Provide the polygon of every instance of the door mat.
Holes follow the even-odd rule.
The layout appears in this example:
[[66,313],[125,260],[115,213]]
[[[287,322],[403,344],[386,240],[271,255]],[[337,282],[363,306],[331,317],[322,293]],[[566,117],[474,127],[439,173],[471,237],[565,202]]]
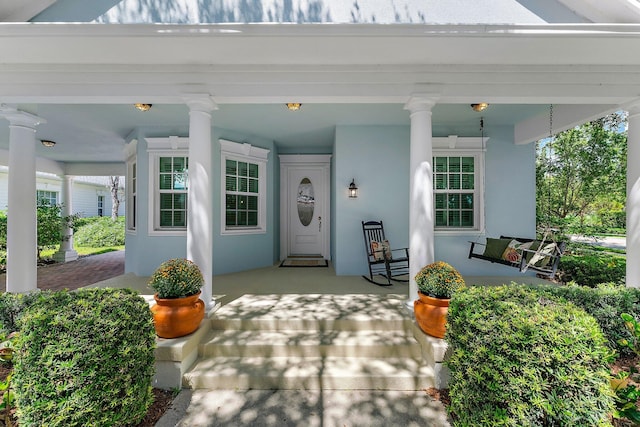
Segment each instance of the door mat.
[[280,265],[280,267],[327,267],[328,263],[326,259],[320,258],[286,258]]

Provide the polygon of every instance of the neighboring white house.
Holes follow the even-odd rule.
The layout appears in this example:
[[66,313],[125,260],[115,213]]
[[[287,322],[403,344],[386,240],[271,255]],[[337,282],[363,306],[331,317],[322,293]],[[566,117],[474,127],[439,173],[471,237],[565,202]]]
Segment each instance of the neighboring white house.
[[[135,0],[96,2],[26,0],[0,6],[0,19],[30,23],[0,25],[3,56],[0,72],[0,116],[0,148],[10,148],[5,164],[13,167],[15,209],[31,213],[30,198],[19,198],[19,184],[35,192],[31,179],[37,168],[60,176],[127,174],[127,209],[126,272],[147,276],[165,259],[186,255],[204,268],[204,301],[211,299],[213,275],[268,266],[291,254],[319,254],[331,261],[338,275],[358,275],[367,271],[361,221],[382,218],[393,247],[410,246],[412,274],[435,258],[450,262],[466,275],[512,275],[513,269],[467,258],[469,242],[500,235],[534,236],[535,227],[535,140],[622,108],[629,112],[628,258],[640,258],[640,54],[640,3],[634,0],[582,1],[469,0],[452,2],[436,0],[309,1],[257,0],[142,2]],[[14,243],[15,265],[15,283],[31,283],[30,248],[23,240],[33,227],[30,215],[9,226],[23,235]],[[306,203],[303,222],[296,207],[299,193],[309,194],[313,186],[314,214]],[[628,263],[627,284],[640,287],[640,263]],[[348,198],[348,186],[354,180],[359,189],[358,198]],[[40,146],[39,138],[58,142],[52,150]],[[489,102],[488,109],[478,113],[469,106]],[[148,108],[138,112],[132,105],[144,103]],[[35,167],[44,158],[49,168]]]
[[[73,178],[72,191],[72,213],[78,214],[82,217],[105,216],[110,216],[113,202],[107,177],[78,176]],[[63,181],[60,177],[47,173],[38,172],[36,178],[36,198],[48,200],[52,204],[62,204],[61,196]],[[0,210],[7,210],[8,202],[8,168],[0,165]],[[119,195],[120,203],[118,214],[122,216],[125,212],[125,190],[124,186],[125,176],[120,177]]]

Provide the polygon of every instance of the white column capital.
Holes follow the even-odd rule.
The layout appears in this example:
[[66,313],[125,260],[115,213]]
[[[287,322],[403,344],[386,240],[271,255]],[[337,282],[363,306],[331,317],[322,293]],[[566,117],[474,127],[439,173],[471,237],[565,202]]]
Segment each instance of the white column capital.
[[210,113],[210,112],[218,109],[217,105],[214,101],[212,96],[208,94],[189,94],[183,96],[184,102],[189,108],[191,113],[195,111],[200,112]]
[[405,110],[408,110],[412,113],[423,111],[427,111],[430,112],[437,102],[439,98],[439,96],[435,94],[412,94],[404,107]]
[[42,118],[29,113],[18,110],[14,108],[3,105],[0,105],[0,117],[3,117],[10,122],[10,125],[17,126],[27,127],[32,129],[36,126],[40,124],[46,123],[46,120]]

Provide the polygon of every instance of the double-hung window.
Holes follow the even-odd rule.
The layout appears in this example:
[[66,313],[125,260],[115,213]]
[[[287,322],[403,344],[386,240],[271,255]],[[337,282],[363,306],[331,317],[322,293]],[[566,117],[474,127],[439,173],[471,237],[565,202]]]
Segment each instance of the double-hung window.
[[104,203],[105,199],[103,195],[98,195],[97,198],[97,213],[99,217],[102,217],[104,214]]
[[457,150],[453,149],[441,150],[434,149],[433,156],[434,223],[436,231],[479,231],[484,228],[483,207],[483,151],[479,149],[473,150]]
[[189,184],[188,177],[188,138],[168,137],[170,138],[147,138],[149,158],[150,189],[152,189],[149,199],[149,234],[178,235],[185,235],[187,225],[187,196]]
[[37,190],[36,194],[36,198],[37,202],[43,202],[48,204],[52,206],[54,206],[58,204],[58,192],[45,190]]
[[222,223],[221,234],[253,234],[266,232],[266,203],[267,171],[266,167],[269,150],[225,140],[220,140],[221,149],[222,191],[221,209]]
[[188,157],[185,155],[161,155],[157,157],[158,167],[158,185],[159,201],[158,210],[159,215],[158,222],[159,228],[169,229],[186,228],[187,222],[187,202],[188,180]]

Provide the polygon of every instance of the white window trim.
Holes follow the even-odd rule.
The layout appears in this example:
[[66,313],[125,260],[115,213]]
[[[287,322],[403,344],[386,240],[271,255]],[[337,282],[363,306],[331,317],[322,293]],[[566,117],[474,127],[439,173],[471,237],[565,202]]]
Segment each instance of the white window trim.
[[[166,138],[146,138],[149,166],[149,182],[148,215],[148,235],[153,236],[186,236],[187,232],[187,227],[181,228],[174,228],[168,229],[159,227],[159,173],[158,168],[159,158],[165,156],[184,157],[188,157],[188,147],[189,139],[185,137],[178,137],[173,136]],[[138,180],[140,179],[138,173]]]
[[[433,157],[444,156],[451,157],[464,156],[468,157],[473,156],[475,160],[474,190],[476,205],[474,209],[474,222],[477,226],[470,228],[438,228],[434,226],[435,235],[442,235],[446,236],[457,235],[471,235],[484,234],[485,230],[485,158],[487,137],[483,138],[477,137],[460,137],[453,135],[445,138],[433,138],[433,148],[432,153]],[[435,213],[435,189],[433,204]]]
[[[126,196],[125,210],[126,212],[126,232],[130,234],[136,234],[136,228],[139,221],[137,217],[139,212],[136,205],[138,200],[137,194],[140,182],[139,172],[136,155],[132,154],[127,160],[126,190],[125,188]],[[136,171],[136,186],[133,185],[133,174],[134,164]],[[137,144],[137,140],[133,140],[130,144],[134,147],[132,149],[135,154],[135,148]]]
[[[221,139],[219,141],[221,148],[221,177],[220,181],[221,185],[221,219],[220,223],[221,229],[221,235],[238,235],[265,234],[267,231],[266,211],[267,205],[267,166],[269,150],[253,146],[247,143],[239,143],[227,140]],[[235,228],[226,228],[226,175],[226,159],[251,163],[258,165],[258,227]]]

